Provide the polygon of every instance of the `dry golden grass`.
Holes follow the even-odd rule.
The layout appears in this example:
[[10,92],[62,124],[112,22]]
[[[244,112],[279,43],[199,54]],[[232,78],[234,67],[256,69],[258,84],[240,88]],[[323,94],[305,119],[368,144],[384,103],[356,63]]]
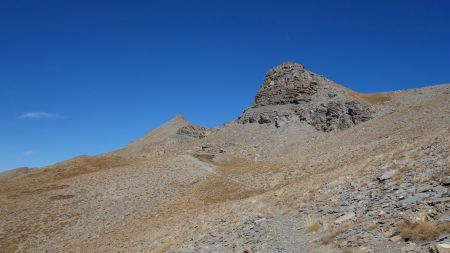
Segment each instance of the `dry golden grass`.
[[0,173],[0,183],[5,182],[11,179],[28,174],[30,171],[30,169],[28,168],[20,168],[16,169]]
[[334,229],[325,234],[321,239],[321,242],[324,244],[329,244],[333,242],[337,236],[343,233],[350,228],[351,223],[345,223]]
[[316,223],[308,225],[305,229],[306,232],[309,233],[317,232],[320,228],[320,224],[319,223]]
[[359,94],[359,98],[360,98],[366,102],[372,104],[377,104],[386,102],[391,101],[392,97],[390,94]]
[[450,174],[450,169],[445,169],[447,170],[436,170],[432,172],[432,174],[418,178],[417,179],[417,183],[424,184],[422,183],[427,183],[435,181],[437,181],[441,178],[445,177],[446,175]]
[[312,219],[308,219],[305,229],[306,232],[308,233],[312,233],[317,232],[320,228],[320,224],[318,220],[316,219],[310,218]]
[[438,225],[438,230],[441,234],[444,233],[450,233],[450,222],[443,222],[439,224]]
[[427,241],[436,240],[440,234],[445,233],[450,233],[450,222],[446,222],[442,223],[427,221],[419,221],[415,222],[407,221],[400,226],[398,230],[400,235],[404,238],[409,238],[414,241]]
[[101,170],[122,166],[127,164],[123,158],[117,157],[107,157],[101,156],[95,157],[81,156],[68,161],[62,163],[56,164],[48,168],[47,171],[55,172],[54,177],[58,179],[68,178]]
[[393,181],[398,181],[402,179],[402,176],[400,172],[398,172],[394,174],[391,178]]
[[[58,189],[59,186],[55,184],[56,181],[73,177],[80,175],[94,172],[118,167],[126,165],[129,162],[125,159],[117,156],[100,156],[94,157],[84,156],[80,156],[64,162],[58,163],[42,169],[31,170],[26,176],[13,178],[4,183],[0,184],[0,193],[11,192],[18,192],[24,194],[38,194],[46,191]],[[52,184],[47,187],[41,187],[46,184]]]
[[407,165],[402,165],[404,166],[399,166],[399,172],[403,172],[403,173],[408,171],[410,167]]
[[404,150],[399,150],[401,151],[398,151],[392,155],[392,159],[393,161],[397,161],[401,160],[405,158],[405,155]]
[[22,194],[38,194],[49,191],[55,190],[64,189],[70,186],[68,185],[60,185],[52,184],[44,187],[36,188],[32,188],[21,191],[19,192]]
[[375,224],[372,224],[367,227],[368,231],[374,231],[379,227]]
[[330,199],[332,197],[336,195],[336,192],[332,191],[331,191],[329,192],[328,192],[318,197],[317,200],[321,201],[325,201]]
[[169,241],[162,243],[159,247],[152,251],[152,253],[161,253],[166,252],[172,247],[176,245],[177,245],[177,243],[172,241]]

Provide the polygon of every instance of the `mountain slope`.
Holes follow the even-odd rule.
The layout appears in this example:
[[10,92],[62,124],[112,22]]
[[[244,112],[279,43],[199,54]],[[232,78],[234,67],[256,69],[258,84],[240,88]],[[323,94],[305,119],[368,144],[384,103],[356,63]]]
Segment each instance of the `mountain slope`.
[[[408,250],[423,252],[449,242],[450,128],[450,84],[381,94],[359,94],[317,76],[317,91],[313,94],[298,91],[309,78],[295,79],[295,73],[310,75],[301,65],[289,63],[277,67],[269,72],[252,105],[236,120],[215,129],[207,129],[189,124],[182,117],[177,117],[124,148],[98,157],[80,157],[0,182],[0,244],[6,252],[48,251],[59,252],[322,252],[399,252]],[[347,102],[357,102],[368,116],[365,120],[353,121]],[[321,123],[325,128],[314,125],[314,109],[325,107]],[[332,102],[339,102],[337,113],[327,106]],[[304,109],[307,114],[302,120],[295,110]],[[326,95],[331,89],[337,96]],[[304,99],[297,101],[297,92]]]

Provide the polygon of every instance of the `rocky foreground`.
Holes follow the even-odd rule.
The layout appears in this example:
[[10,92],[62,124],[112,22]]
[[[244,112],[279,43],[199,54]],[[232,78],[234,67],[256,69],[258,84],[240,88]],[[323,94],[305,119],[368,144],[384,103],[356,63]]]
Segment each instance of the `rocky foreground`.
[[286,63],[269,70],[253,102],[238,119],[213,129],[193,125],[178,116],[120,150],[94,157],[82,156],[44,168],[32,169],[23,168],[0,175],[0,252],[389,252],[450,252],[450,84],[379,94],[359,94],[307,70],[300,64]]

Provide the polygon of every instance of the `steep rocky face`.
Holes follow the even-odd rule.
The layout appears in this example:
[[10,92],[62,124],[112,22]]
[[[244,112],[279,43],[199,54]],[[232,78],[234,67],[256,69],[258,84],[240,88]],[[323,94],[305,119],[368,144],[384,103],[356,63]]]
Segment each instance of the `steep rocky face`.
[[303,65],[286,63],[269,70],[262,86],[256,95],[253,105],[256,107],[271,105],[294,104],[299,104],[302,102],[307,102],[311,101],[311,96],[317,92],[318,81],[314,74],[306,72]]
[[189,125],[182,127],[177,131],[177,135],[182,136],[200,139],[206,137],[208,133],[208,129],[205,128],[200,126],[194,125]]
[[263,84],[257,93],[251,106],[239,117],[237,121],[243,124],[253,123],[266,124],[273,124],[278,127],[293,122],[305,122],[310,125],[321,131],[330,131],[348,128],[354,125],[368,120],[372,118],[372,113],[368,106],[353,96],[350,91],[317,74],[304,69],[303,65],[288,62],[280,65],[270,70],[266,75]]

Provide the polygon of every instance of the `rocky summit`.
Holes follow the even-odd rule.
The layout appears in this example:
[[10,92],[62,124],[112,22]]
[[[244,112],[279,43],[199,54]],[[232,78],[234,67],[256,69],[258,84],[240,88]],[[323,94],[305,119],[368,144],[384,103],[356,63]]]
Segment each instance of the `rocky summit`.
[[190,123],[179,114],[121,149],[95,156],[81,156],[42,168],[21,168],[0,174],[0,252],[251,252],[374,253],[423,252],[444,253],[450,250],[450,84],[445,84],[386,93],[363,94],[350,90],[306,69],[300,64],[284,63],[268,71],[252,103],[239,118],[215,128],[206,128]]
[[278,127],[288,123],[303,122],[312,126],[321,131],[330,131],[348,128],[354,125],[371,119],[373,114],[368,105],[355,96],[356,93],[348,90],[319,75],[305,69],[303,65],[288,62],[280,65],[268,71],[261,87],[257,93],[252,105],[239,117],[238,122],[243,123],[273,124]]

